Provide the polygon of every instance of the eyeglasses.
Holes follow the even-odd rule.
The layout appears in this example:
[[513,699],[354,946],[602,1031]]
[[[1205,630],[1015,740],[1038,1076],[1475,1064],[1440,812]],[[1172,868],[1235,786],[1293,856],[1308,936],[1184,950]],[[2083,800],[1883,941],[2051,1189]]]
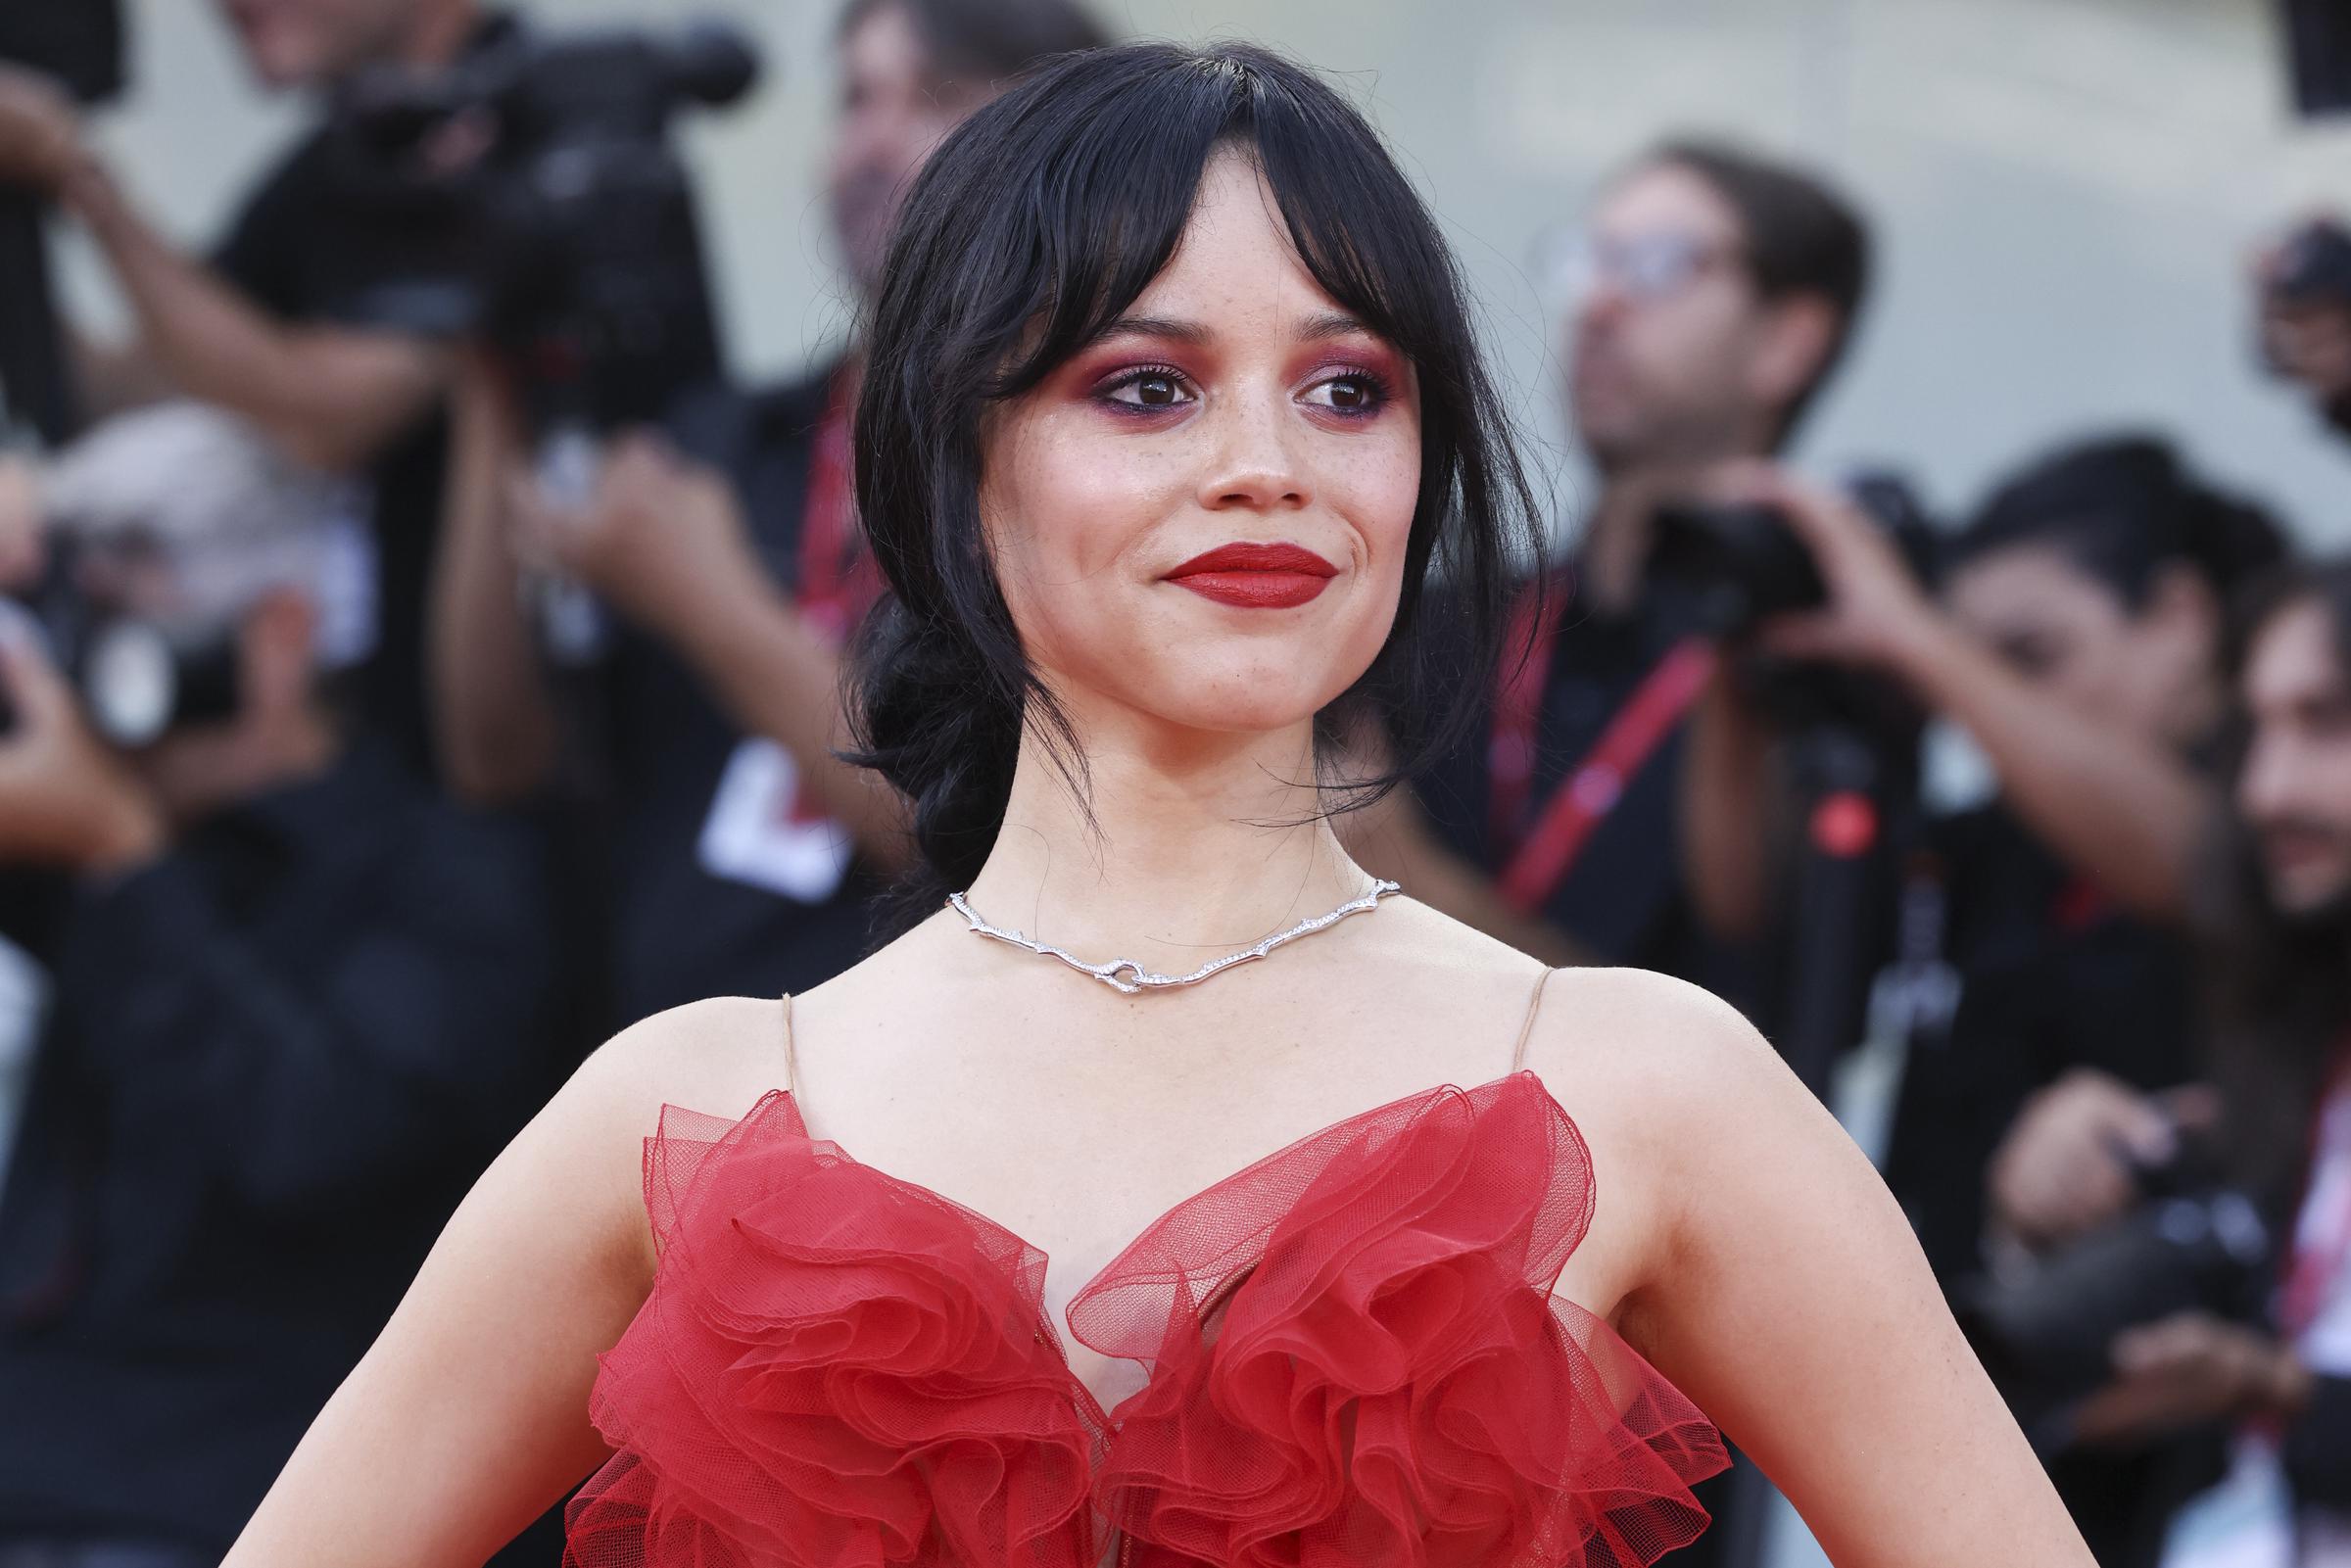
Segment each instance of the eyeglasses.
[[1538,236],[1529,266],[1547,298],[1561,306],[1579,306],[1596,288],[1606,285],[1640,303],[1655,303],[1675,296],[1714,267],[1744,260],[1742,248],[1681,233],[1666,232],[1622,236],[1598,236],[1573,225],[1557,225]]

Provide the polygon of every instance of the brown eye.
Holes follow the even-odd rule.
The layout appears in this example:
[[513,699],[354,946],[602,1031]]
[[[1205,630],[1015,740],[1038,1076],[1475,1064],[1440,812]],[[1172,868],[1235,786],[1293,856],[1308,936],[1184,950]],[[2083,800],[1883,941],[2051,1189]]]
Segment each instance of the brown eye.
[[1370,377],[1363,374],[1344,374],[1325,379],[1309,389],[1309,400],[1341,414],[1360,415],[1370,412],[1378,406],[1380,389]]
[[1141,369],[1122,377],[1099,394],[1109,402],[1123,408],[1158,411],[1177,407],[1194,401],[1184,377],[1170,370]]

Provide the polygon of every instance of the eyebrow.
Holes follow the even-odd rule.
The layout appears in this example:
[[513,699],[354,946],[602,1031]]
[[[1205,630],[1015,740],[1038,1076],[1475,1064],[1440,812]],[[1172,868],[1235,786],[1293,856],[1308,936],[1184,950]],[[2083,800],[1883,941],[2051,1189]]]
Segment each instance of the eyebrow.
[[[1103,326],[1089,341],[1089,346],[1130,337],[1160,338],[1197,346],[1208,343],[1215,334],[1203,323],[1173,318],[1143,315],[1122,315]],[[1378,336],[1354,315],[1338,312],[1321,312],[1307,319],[1297,334],[1304,341],[1312,342],[1356,335]]]

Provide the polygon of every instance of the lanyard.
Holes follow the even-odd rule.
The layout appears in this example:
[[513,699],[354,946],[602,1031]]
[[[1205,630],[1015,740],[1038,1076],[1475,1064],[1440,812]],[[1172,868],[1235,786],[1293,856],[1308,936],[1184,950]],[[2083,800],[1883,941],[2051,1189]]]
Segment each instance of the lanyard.
[[1491,819],[1497,841],[1513,846],[1499,879],[1502,898],[1520,913],[1536,914],[1564,881],[1593,833],[1619,802],[1626,787],[1686,716],[1711,678],[1718,656],[1708,640],[1693,636],[1678,642],[1653,667],[1610,720],[1585,757],[1561,782],[1521,832],[1531,795],[1540,716],[1570,582],[1563,575],[1550,583],[1550,613],[1537,616],[1538,594],[1530,587],[1513,609],[1508,649],[1526,648],[1525,659],[1503,670],[1498,681],[1489,765],[1492,781]]
[[2317,1215],[2318,1234],[2306,1237],[2297,1216],[2295,1244],[2279,1306],[2279,1324],[2287,1340],[2296,1339],[2316,1321],[2351,1255],[2351,1171],[2328,1167],[2351,1160],[2351,1048],[2347,1048],[2331,1073],[2315,1120],[2310,1176],[2304,1200],[2327,1202],[2333,1212]]
[[852,459],[848,393],[855,374],[845,365],[829,379],[823,415],[813,433],[799,542],[797,607],[837,645],[843,642],[884,588],[879,569],[856,524],[850,475]]

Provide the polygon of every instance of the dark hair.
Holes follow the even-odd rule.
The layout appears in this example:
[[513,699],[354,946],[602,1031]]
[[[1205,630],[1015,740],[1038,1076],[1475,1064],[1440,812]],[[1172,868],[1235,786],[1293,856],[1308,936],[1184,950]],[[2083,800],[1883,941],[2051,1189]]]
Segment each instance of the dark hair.
[[[2279,910],[2268,891],[2254,841],[2233,809],[2214,842],[2196,917],[2204,938],[2210,1034],[2209,1065],[2226,1108],[2225,1150],[2236,1175],[2280,1205],[2290,1204],[2305,1170],[2310,1115],[2351,1022],[2351,907],[2296,916]],[[2351,559],[2287,564],[2256,579],[2240,596],[2225,647],[2231,681],[2241,681],[2253,644],[2284,613],[2313,604],[2326,611],[2338,666],[2351,681]],[[2232,790],[2251,736],[2242,712],[2233,720],[2227,749],[2227,774]]]
[[[1455,739],[1472,705],[1451,699],[1450,683],[1492,666],[1511,569],[1537,545],[1536,505],[1476,346],[1460,277],[1433,221],[1366,120],[1310,71],[1258,47],[1130,44],[1067,58],[977,112],[942,142],[909,191],[864,337],[867,358],[855,428],[855,490],[861,520],[891,590],[862,630],[851,672],[857,761],[880,771],[910,799],[923,868],[907,888],[901,914],[973,878],[1000,830],[1025,723],[1046,739],[1075,788],[1085,773],[1066,721],[1028,664],[985,548],[979,506],[984,413],[1033,387],[1121,314],[1167,264],[1183,234],[1206,163],[1223,145],[1252,149],[1305,266],[1328,295],[1412,360],[1420,393],[1420,478],[1396,622],[1369,671],[1317,718],[1318,764],[1360,723],[1379,721],[1393,739],[1394,772],[1350,783],[1339,803],[1363,805]],[[1456,640],[1425,636],[1423,585],[1433,569],[1448,578],[1467,634]]]
[[1641,158],[1634,168],[1678,167],[1694,173],[1709,185],[1736,214],[1744,243],[1744,264],[1760,297],[1772,303],[1802,296],[1826,300],[1836,315],[1836,331],[1811,377],[1781,412],[1772,440],[1775,449],[1785,445],[1844,356],[1867,293],[1871,257],[1868,230],[1856,209],[1826,181],[1807,171],[1707,138],[1690,137],[1665,141]]
[[1996,489],[1953,543],[1952,559],[1959,564],[1997,550],[2024,546],[2044,546],[2110,590],[2130,611],[2141,609],[2160,570],[2182,562],[2196,570],[2225,604],[2251,579],[2285,559],[2285,536],[2259,504],[2209,486],[2187,470],[2168,442],[2150,435],[2124,434],[2078,442],[2041,457]]
[[844,40],[875,15],[893,6],[902,10],[912,22],[936,77],[1008,83],[1054,57],[1099,47],[1110,37],[1074,0],[848,0],[836,24],[836,40]]

